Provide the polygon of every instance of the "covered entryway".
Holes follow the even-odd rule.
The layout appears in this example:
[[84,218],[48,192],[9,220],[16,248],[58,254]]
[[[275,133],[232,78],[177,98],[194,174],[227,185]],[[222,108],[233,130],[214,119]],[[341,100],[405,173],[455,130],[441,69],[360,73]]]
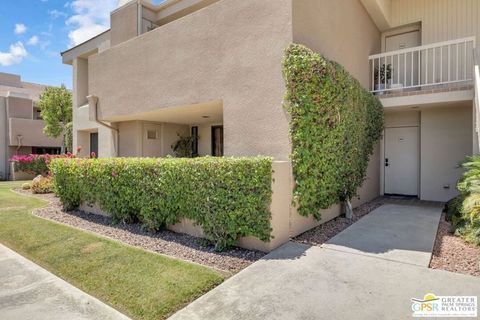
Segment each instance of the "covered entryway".
[[[385,108],[385,130],[381,144],[380,161],[380,182],[381,194],[390,195],[412,196],[423,200],[446,202],[459,194],[456,187],[463,171],[459,164],[468,156],[472,154],[474,131],[472,127],[473,121],[472,101],[426,104],[415,106]],[[394,98],[382,99],[386,101]]]
[[143,113],[133,113],[115,118],[113,122],[118,125],[119,133],[119,157],[156,157],[175,156],[179,157],[216,156],[223,156],[224,145],[223,126],[223,101],[216,100],[203,103],[188,105],[159,108],[157,110]]
[[392,195],[419,196],[420,153],[419,155],[420,146],[420,140],[419,127],[414,127],[398,127],[386,128],[384,140],[385,146],[385,159],[384,163],[385,169],[385,194]]

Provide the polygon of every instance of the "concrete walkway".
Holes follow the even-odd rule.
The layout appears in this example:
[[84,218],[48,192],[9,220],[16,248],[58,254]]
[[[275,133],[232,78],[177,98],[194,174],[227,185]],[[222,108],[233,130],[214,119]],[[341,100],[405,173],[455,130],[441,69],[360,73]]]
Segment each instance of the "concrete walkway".
[[57,277],[11,250],[0,244],[0,316],[1,320],[20,319],[50,320],[111,319],[127,320],[129,318]]
[[386,204],[375,210],[327,242],[324,247],[330,249],[364,255],[428,267],[430,262],[435,241],[438,227],[442,212],[442,208],[438,206],[416,206],[392,204]]
[[[424,265],[431,252],[438,222],[440,209],[421,210],[417,207],[400,207],[388,205],[373,213],[353,225],[323,247],[313,247],[291,242],[274,251],[180,311],[170,318],[175,320],[214,319],[309,319],[411,319],[411,298],[422,298],[427,292],[439,295],[469,295],[480,296],[480,278],[436,270],[429,269]],[[405,230],[414,227],[416,232]]]

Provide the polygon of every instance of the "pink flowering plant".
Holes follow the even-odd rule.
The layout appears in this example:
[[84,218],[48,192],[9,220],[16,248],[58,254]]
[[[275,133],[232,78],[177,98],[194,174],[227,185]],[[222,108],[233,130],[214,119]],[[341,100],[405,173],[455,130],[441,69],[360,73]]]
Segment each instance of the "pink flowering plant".
[[49,172],[49,165],[52,159],[63,158],[75,158],[75,155],[71,153],[59,155],[40,154],[16,155],[10,158],[10,161],[14,163],[15,171],[21,171],[32,174],[37,175],[47,176]]

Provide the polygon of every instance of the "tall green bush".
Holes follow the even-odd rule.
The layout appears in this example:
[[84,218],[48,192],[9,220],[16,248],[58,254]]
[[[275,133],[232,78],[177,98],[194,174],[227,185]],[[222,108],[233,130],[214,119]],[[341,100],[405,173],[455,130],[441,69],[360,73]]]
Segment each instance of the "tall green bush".
[[302,45],[293,44],[286,49],[283,65],[283,71],[286,87],[285,106],[290,115],[290,135],[293,149],[291,157],[296,184],[294,192],[294,198],[300,214],[306,216],[312,214],[315,218],[320,219],[320,209],[325,209],[334,204],[346,201],[352,198],[364,181],[369,160],[375,145],[381,137],[384,125],[384,117],[382,104],[340,65],[325,58]]
[[447,212],[451,218],[456,229],[456,233],[470,242],[480,246],[480,156],[469,157],[462,165],[465,171],[457,186],[460,194],[457,198],[450,201]]
[[54,179],[55,191],[66,209],[75,209],[82,203],[98,203],[102,210],[110,214],[115,221],[140,222],[152,230],[157,230],[168,224],[175,224],[182,218],[189,218],[202,227],[207,238],[214,242],[218,250],[235,244],[239,237],[254,236],[264,241],[270,241],[270,214],[272,170],[272,159],[267,157],[243,158],[220,158],[207,157],[192,159],[181,159],[167,158],[163,159],[135,158],[93,159],[61,159],[52,161],[50,168]]

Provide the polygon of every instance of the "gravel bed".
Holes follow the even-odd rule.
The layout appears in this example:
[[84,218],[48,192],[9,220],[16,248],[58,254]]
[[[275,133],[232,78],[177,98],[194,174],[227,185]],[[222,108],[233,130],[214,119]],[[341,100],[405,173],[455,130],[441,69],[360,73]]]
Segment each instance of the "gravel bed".
[[[74,211],[64,212],[58,198],[51,194],[39,195],[32,195],[50,202],[50,205],[33,211],[35,215],[75,227],[86,230],[123,242],[127,244],[170,256],[215,268],[233,274],[240,271],[249,265],[263,257],[266,253],[238,248],[234,248],[221,252],[215,252],[214,247],[207,244],[205,240],[187,235],[166,230],[157,232],[150,232],[143,230],[140,224],[113,224],[110,218],[81,211]],[[31,192],[17,189],[16,191],[20,193],[32,196]]]
[[480,248],[468,243],[458,236],[455,236],[452,232],[453,228],[451,222],[445,221],[445,215],[442,215],[434,247],[430,268],[443,270],[476,276],[480,276]]
[[372,201],[366,203],[354,209],[353,210],[353,219],[348,219],[343,216],[337,217],[323,224],[300,235],[293,239],[294,241],[306,244],[319,246],[321,245],[359,220],[366,215],[382,205],[381,197]]

